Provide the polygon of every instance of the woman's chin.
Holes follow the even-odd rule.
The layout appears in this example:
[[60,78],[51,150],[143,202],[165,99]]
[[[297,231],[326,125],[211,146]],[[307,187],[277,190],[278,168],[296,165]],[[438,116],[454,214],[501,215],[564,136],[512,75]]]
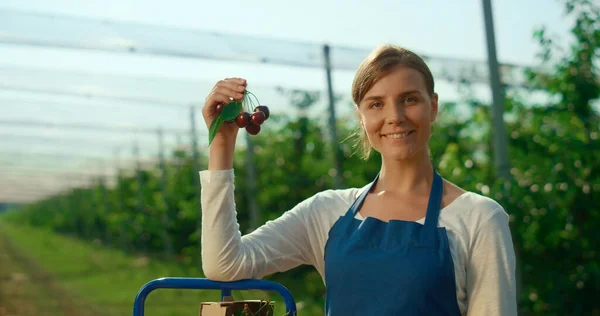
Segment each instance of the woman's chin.
[[418,159],[419,153],[414,147],[410,146],[405,148],[392,148],[381,153],[382,157],[384,161],[395,162],[393,161],[400,162],[404,162],[413,161],[416,159]]

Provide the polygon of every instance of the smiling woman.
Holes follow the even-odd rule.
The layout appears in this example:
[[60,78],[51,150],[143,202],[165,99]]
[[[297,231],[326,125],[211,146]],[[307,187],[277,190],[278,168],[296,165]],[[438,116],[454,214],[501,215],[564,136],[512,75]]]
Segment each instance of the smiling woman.
[[[444,179],[437,173],[430,160],[428,144],[438,112],[438,97],[430,70],[421,58],[412,52],[400,47],[387,45],[376,48],[360,66],[355,77],[352,94],[359,123],[358,146],[362,145],[366,158],[373,148],[381,154],[381,168],[374,180],[363,187],[323,191],[307,199],[275,220],[269,222],[248,235],[242,236],[238,228],[234,197],[233,155],[237,130],[236,126],[225,126],[216,136],[218,140],[210,146],[209,168],[200,172],[202,187],[202,252],[204,273],[209,279],[225,281],[262,277],[306,264],[314,266],[321,275],[327,289],[325,307],[327,315],[516,315],[515,259],[507,213],[496,201],[473,192],[468,192]],[[207,126],[213,120],[216,107],[229,97],[245,90],[247,82],[240,78],[230,78],[219,82],[205,101],[203,112]]]
[[[359,141],[363,146],[365,158],[368,158],[372,147],[380,153],[386,149],[385,144],[404,144],[404,160],[426,147],[430,134],[430,126],[436,119],[438,108],[438,97],[434,90],[434,80],[429,69],[421,58],[408,50],[391,46],[382,46],[373,52],[360,66],[355,78],[352,89],[352,96],[355,103],[360,125]],[[382,144],[381,140],[387,141]]]

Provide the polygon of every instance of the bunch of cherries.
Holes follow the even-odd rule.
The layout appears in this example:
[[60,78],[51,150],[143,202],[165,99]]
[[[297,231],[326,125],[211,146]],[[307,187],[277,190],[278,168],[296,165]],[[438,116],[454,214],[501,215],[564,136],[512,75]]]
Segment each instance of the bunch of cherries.
[[264,105],[261,105],[254,108],[252,113],[244,111],[239,114],[234,120],[226,121],[230,123],[236,122],[234,123],[240,128],[245,128],[248,133],[252,135],[255,135],[259,133],[261,128],[261,124],[269,118],[270,111],[268,107]]
[[[235,123],[240,128],[245,128],[248,133],[252,135],[256,135],[260,132],[262,124],[269,118],[270,114],[269,108],[265,105],[254,106],[254,103],[251,98],[247,98],[248,95],[252,95],[258,103],[258,99],[250,92],[246,90],[244,93],[245,94],[242,103],[246,105],[246,109],[247,108],[251,109],[252,113],[245,111],[239,113],[235,119],[228,120],[224,122],[231,123]],[[224,105],[217,105],[217,112],[220,113],[224,107]]]

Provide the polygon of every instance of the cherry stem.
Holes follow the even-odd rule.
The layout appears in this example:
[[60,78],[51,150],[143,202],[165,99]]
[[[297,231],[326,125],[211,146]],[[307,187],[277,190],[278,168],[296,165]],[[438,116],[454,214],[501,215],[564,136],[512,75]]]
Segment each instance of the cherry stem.
[[252,112],[254,110],[254,106],[251,98],[249,94],[250,93],[247,89],[244,93],[244,101],[247,106],[247,108],[248,112]]
[[[260,105],[260,101],[258,99],[253,93],[247,90],[246,91],[252,96],[253,96],[258,104],[259,105]],[[254,107],[252,110],[254,111]]]
[[254,102],[250,96],[249,94],[248,101],[250,102],[251,106],[251,111],[249,112],[253,112],[254,111],[256,106]]

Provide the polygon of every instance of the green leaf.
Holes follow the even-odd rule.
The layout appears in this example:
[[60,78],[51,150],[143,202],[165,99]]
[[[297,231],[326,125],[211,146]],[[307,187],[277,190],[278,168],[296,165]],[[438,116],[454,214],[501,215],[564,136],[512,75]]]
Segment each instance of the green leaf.
[[217,132],[220,128],[224,121],[222,116],[223,112],[215,118],[211,124],[210,128],[209,129],[209,145],[210,145],[215,136]]
[[240,112],[242,108],[242,103],[237,101],[232,101],[224,107],[221,114],[223,121],[227,121],[232,120],[236,118]]
[[534,38],[543,39],[545,31],[545,29],[544,28],[540,28],[535,31],[534,30],[533,36]]

